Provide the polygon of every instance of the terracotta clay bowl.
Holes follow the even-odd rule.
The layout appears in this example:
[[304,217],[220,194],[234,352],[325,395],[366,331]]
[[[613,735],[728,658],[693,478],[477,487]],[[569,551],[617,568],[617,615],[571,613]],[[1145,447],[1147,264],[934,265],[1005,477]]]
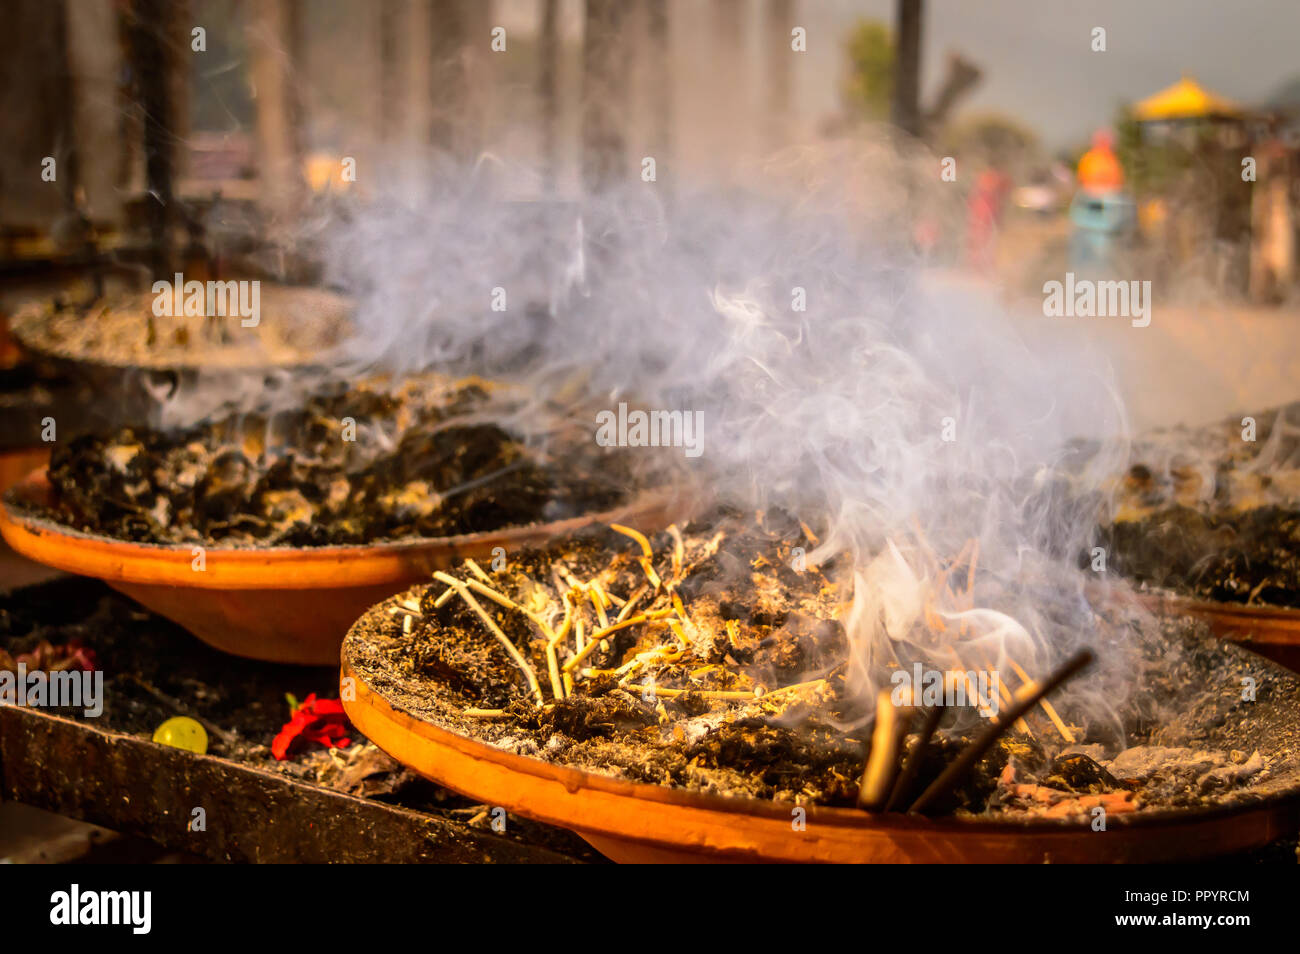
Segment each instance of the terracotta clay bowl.
[[[391,756],[432,781],[472,799],[527,818],[572,830],[610,859],[621,862],[1020,863],[1172,862],[1221,856],[1262,846],[1294,833],[1300,820],[1300,789],[1270,796],[1244,807],[1114,816],[1105,832],[1094,832],[1087,823],[1052,820],[1000,823],[868,813],[844,808],[809,807],[800,831],[793,805],[704,794],[605,776],[508,752],[440,726],[392,701],[383,687],[366,683],[353,663],[366,625],[358,624],[343,643],[341,696],[348,717],[361,732]],[[367,613],[369,626],[393,619],[385,603]]]
[[1164,615],[1191,616],[1204,620],[1217,637],[1244,645],[1255,652],[1300,673],[1300,610],[1282,607],[1256,606],[1199,600],[1170,593],[1143,593],[1140,600],[1154,612]]
[[310,665],[337,665],[340,643],[353,622],[371,605],[468,557],[490,561],[495,546],[511,551],[593,523],[635,519],[653,522],[661,516],[663,500],[643,498],[619,509],[550,523],[441,538],[421,538],[380,544],[322,547],[207,547],[202,554],[202,571],[195,568],[198,549],[187,545],[159,545],[135,543],[81,532],[35,516],[24,506],[48,501],[51,489],[43,469],[14,486],[0,509],[0,533],[13,549],[28,558],[66,572],[99,578],[149,609],[181,625],[203,641],[223,651],[264,661]]
[[43,470],[48,463],[50,455],[49,444],[44,446],[19,448],[0,452],[0,494],[21,482],[36,468]]
[[[39,360],[50,372],[75,383],[97,396],[99,400],[76,408],[84,424],[101,431],[126,426],[176,426],[196,422],[223,410],[232,395],[279,386],[290,375],[324,375],[327,369],[322,363],[330,345],[323,342],[317,348],[279,357],[251,354],[223,360],[197,346],[192,353],[174,354],[158,361],[101,354],[89,347],[79,351],[63,351],[50,343],[44,332],[50,319],[36,302],[18,310],[10,322],[10,334],[24,353]],[[262,282],[262,293],[270,298],[264,321],[280,321],[292,305],[299,315],[327,310],[345,313],[352,305],[346,297],[321,289]],[[117,306],[136,298],[146,307],[152,293],[120,292],[107,300]]]

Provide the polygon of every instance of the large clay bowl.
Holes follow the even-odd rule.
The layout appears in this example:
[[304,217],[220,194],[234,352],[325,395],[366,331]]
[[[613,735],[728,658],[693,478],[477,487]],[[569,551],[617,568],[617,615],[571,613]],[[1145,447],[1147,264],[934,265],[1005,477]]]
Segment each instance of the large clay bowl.
[[468,557],[490,561],[495,546],[511,551],[593,523],[625,519],[656,520],[663,502],[644,499],[621,509],[552,523],[442,538],[423,538],[383,544],[332,547],[206,548],[202,555],[203,570],[195,569],[199,551],[189,546],[139,544],[81,532],[33,516],[22,506],[47,500],[51,489],[44,471],[38,471],[13,488],[0,509],[0,533],[17,553],[62,571],[99,578],[154,612],[174,621],[210,645],[229,653],[267,661],[313,665],[337,665],[341,640],[355,620],[372,604]]
[[1300,673],[1300,610],[1281,607],[1262,606],[1206,601],[1165,593],[1142,594],[1142,601],[1155,612],[1167,615],[1188,615],[1204,620],[1218,637],[1245,645],[1255,652]]
[[[842,808],[809,808],[801,831],[793,805],[708,795],[608,777],[512,753],[445,729],[392,703],[380,686],[365,683],[352,662],[364,627],[358,625],[343,643],[341,696],[348,716],[357,728],[388,754],[430,780],[473,799],[534,820],[571,829],[612,860],[624,862],[752,862],[919,863],[1168,862],[1220,856],[1261,846],[1293,833],[1300,818],[1300,794],[1269,798],[1245,808],[1112,817],[1105,832],[1094,832],[1088,824],[1048,820],[1025,823],[992,823],[866,813]],[[371,609],[371,618],[392,619],[385,604]]]
[[0,452],[0,493],[22,482],[35,468],[43,470],[50,457],[49,444],[43,446],[18,448]]
[[[254,357],[232,362],[214,361],[201,350],[162,361],[137,364],[123,358],[87,353],[65,353],[48,347],[40,333],[48,317],[32,307],[20,309],[10,322],[10,333],[24,352],[37,359],[51,372],[95,394],[98,400],[78,408],[78,429],[110,430],[125,426],[182,426],[220,413],[232,395],[278,387],[288,375],[325,375],[326,367],[321,364],[327,345],[321,345],[321,353],[304,353],[282,361]],[[319,289],[263,282],[262,293],[275,295],[273,308],[284,309],[283,297],[298,294],[304,296],[297,307],[307,311],[308,306],[344,309],[351,307],[344,297]],[[276,321],[281,315],[273,311],[262,319]],[[142,291],[137,293],[143,303],[151,297]],[[66,423],[61,415],[60,428]]]

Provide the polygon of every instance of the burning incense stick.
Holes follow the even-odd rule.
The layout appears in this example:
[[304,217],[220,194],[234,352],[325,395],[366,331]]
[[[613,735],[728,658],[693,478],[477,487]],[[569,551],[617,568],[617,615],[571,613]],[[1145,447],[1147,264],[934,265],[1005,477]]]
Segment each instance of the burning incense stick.
[[506,712],[502,709],[469,708],[462,710],[462,715],[469,718],[492,719],[502,719],[506,717]]
[[669,585],[673,589],[680,583],[683,577],[685,547],[683,538],[680,530],[675,523],[666,528],[674,542],[674,550],[672,560],[672,579]]
[[760,697],[765,701],[769,700],[773,697],[780,695],[799,691],[804,689],[825,686],[828,681],[823,678],[819,679],[792,684],[762,693]]
[[483,584],[476,580],[469,580],[464,582],[466,587],[487,597],[505,608],[516,611],[538,626],[545,638],[550,639],[552,634],[546,621],[534,613],[522,607],[508,597],[491,587]]
[[[965,675],[966,667],[954,647],[950,647],[949,651],[957,666],[957,670],[962,673],[967,685],[967,692],[974,698],[978,699],[978,695],[970,682],[969,677]],[[1013,704],[1013,698],[1001,679],[996,679],[1000,695],[1004,703],[1009,705]],[[1020,718],[1015,723],[1017,728],[1022,732],[1033,739],[1033,734],[1028,724],[1024,719]],[[987,671],[992,667],[984,666]]]
[[[1042,708],[1067,744],[1074,744],[1075,740],[1073,734],[1060,717],[1050,702],[1044,698],[1041,702]],[[1034,682],[1020,666],[1008,657],[1007,662],[1012,667],[1024,684],[1019,691],[1031,690],[1035,686]]]
[[558,656],[556,646],[557,641],[553,639],[547,643],[546,652],[548,670],[553,696],[558,699],[565,699],[567,695],[558,665]]
[[896,780],[884,807],[884,811],[893,811],[899,806],[910,790],[919,772],[926,748],[938,727],[945,710],[941,704],[927,709],[917,740]]
[[471,558],[466,557],[463,562],[481,581],[491,586],[493,582],[491,578],[479,565],[476,561]]
[[579,652],[565,663],[563,668],[564,672],[571,672],[598,647],[599,642],[615,632],[632,626],[661,620],[672,615],[672,610],[660,610],[648,613],[644,613],[604,628],[593,633],[591,641]]
[[654,685],[643,685],[627,684],[624,688],[629,691],[640,693],[650,692],[656,695],[672,698],[688,694],[696,694],[705,699],[711,699],[741,701],[749,701],[758,698],[753,691],[736,691],[693,689],[684,689],[661,687]]
[[876,716],[870,751],[859,788],[858,805],[865,810],[874,811],[884,806],[891,792],[898,770],[900,749],[912,721],[914,710],[908,705],[895,705],[892,698],[893,690],[886,688],[877,693]]
[[648,540],[644,535],[632,528],[618,524],[610,524],[611,529],[628,537],[638,543],[642,551],[642,556],[638,561],[648,581],[657,595],[662,587],[662,581],[655,570],[652,563],[653,551]]
[[1048,694],[1094,661],[1096,655],[1090,650],[1085,649],[1076,654],[1051,675],[1028,696],[1018,702],[1004,718],[990,725],[971,743],[958,756],[909,808],[909,813],[921,813],[939,796],[956,784],[1006,731],[1013,722],[1022,716]]
[[[1014,697],[1001,678],[996,680],[1000,697],[1003,704],[1009,706],[1014,705]],[[1018,729],[1027,735],[1031,739],[1035,738],[1033,731],[1026,721],[1021,717],[1016,724]],[[993,667],[988,661],[984,654],[980,652],[980,658],[985,670],[992,671]]]
[[634,592],[623,604],[615,620],[616,623],[621,623],[627,618],[640,600],[648,592],[649,586],[643,585]]
[[467,586],[459,580],[439,570],[433,575],[436,579],[455,589],[459,596],[473,609],[524,674],[530,689],[533,693],[539,706],[544,705],[544,698],[532,666],[519,652],[509,638],[505,635],[473,596]]

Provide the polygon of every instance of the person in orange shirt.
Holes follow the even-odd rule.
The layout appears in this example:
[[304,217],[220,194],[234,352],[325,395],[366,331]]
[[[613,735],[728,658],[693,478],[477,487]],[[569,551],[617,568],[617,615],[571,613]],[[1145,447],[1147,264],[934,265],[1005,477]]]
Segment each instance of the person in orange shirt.
[[1124,174],[1119,160],[1113,149],[1113,137],[1109,130],[1102,129],[1094,133],[1092,140],[1092,147],[1080,159],[1077,169],[1077,176],[1080,186],[1085,190],[1092,193],[1118,192],[1124,185]]
[[1076,271],[1101,273],[1113,270],[1117,263],[1116,257],[1132,236],[1136,225],[1136,213],[1132,199],[1124,191],[1124,173],[1118,157],[1113,150],[1113,137],[1109,131],[1102,129],[1094,134],[1091,147],[1080,160],[1076,172],[1080,187],[1071,204],[1069,214],[1072,225],[1069,242],[1068,263]]

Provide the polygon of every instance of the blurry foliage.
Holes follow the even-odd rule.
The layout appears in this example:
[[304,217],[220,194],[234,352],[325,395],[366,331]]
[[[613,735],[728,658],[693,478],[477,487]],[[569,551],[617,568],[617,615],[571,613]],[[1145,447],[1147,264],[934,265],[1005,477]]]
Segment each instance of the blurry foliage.
[[1266,105],[1274,109],[1290,112],[1300,109],[1300,76],[1294,76],[1289,78],[1277,87],[1273,94],[1268,97]]
[[1016,171],[1041,161],[1041,152],[1038,137],[1031,129],[1014,119],[1002,114],[990,112],[980,114],[946,125],[939,136],[938,146],[941,154],[958,157],[964,165],[978,168],[994,166],[1006,171]]
[[1193,154],[1179,137],[1171,135],[1162,136],[1143,132],[1142,124],[1135,119],[1129,107],[1123,106],[1118,110],[1114,123],[1115,135],[1115,151],[1124,170],[1127,187],[1134,193],[1149,193],[1165,191],[1179,181],[1192,166]]
[[873,121],[888,119],[892,94],[895,51],[893,35],[887,25],[877,20],[861,20],[852,29],[845,48],[849,63],[848,72],[842,85],[842,96],[846,109],[855,116]]

